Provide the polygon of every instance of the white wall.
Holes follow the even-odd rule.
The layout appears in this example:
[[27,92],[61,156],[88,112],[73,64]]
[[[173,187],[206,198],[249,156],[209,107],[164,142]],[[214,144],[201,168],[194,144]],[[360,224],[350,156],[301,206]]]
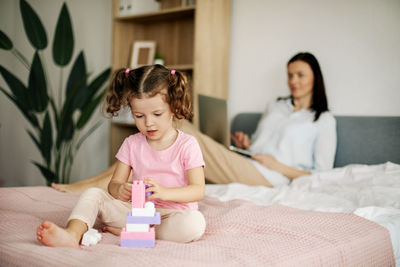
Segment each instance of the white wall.
[[[289,94],[286,84],[286,63],[291,56],[300,51],[309,51],[316,55],[320,62],[325,79],[331,111],[338,115],[400,115],[400,0],[279,0],[232,0],[232,28],[229,100],[230,116],[245,111],[263,111],[267,102],[281,96]],[[28,125],[13,104],[1,93],[0,98],[0,179],[4,185],[44,185],[45,181],[36,168],[30,163],[30,159],[40,159],[40,155],[25,132]],[[81,49],[85,51],[88,69],[96,74],[111,64],[111,0],[67,0],[67,4],[72,18],[75,36],[75,57]],[[108,166],[108,123],[106,123],[88,139],[77,156],[72,174],[72,181],[96,174]],[[19,0],[0,0],[0,27],[11,37],[18,48],[30,57],[34,53],[26,39],[19,13]],[[46,29],[51,44],[54,29],[62,3],[60,0],[27,0],[39,14]],[[0,61],[22,79],[27,81],[27,73],[15,59],[3,50],[0,50]],[[53,87],[58,79],[58,69],[51,69]],[[5,87],[4,81],[0,77],[0,86]],[[51,64],[51,58],[48,54],[47,66]]]
[[326,85],[330,110],[337,115],[400,115],[400,0],[394,0],[282,0],[278,1],[272,0],[233,0],[232,17],[229,112],[231,117],[239,112],[248,111],[264,111],[267,102],[273,100],[278,96],[284,96],[289,94],[286,81],[286,63],[297,52],[308,51],[314,54],[320,62]]
[[[1,93],[0,101],[0,181],[3,186],[45,185],[45,180],[35,166],[29,162],[33,159],[40,162],[42,158],[26,132],[29,125],[16,107]],[[73,26],[75,41],[73,61],[80,51],[84,50],[87,68],[93,75],[97,75],[111,65],[111,0],[67,0],[66,2],[69,10]],[[77,154],[70,180],[75,181],[95,174],[106,168],[108,164],[108,154],[109,130],[107,120],[98,112],[92,119],[93,123],[99,120],[104,120],[102,126],[88,138]],[[19,1],[13,0],[0,0],[0,28],[12,39],[14,44],[30,61],[34,52],[26,38],[19,9]],[[41,19],[47,33],[49,45],[45,53],[46,63],[51,79],[51,83],[54,91],[58,88],[59,68],[53,65],[51,54],[53,36],[59,14],[63,1],[59,0],[28,0]],[[8,51],[0,50],[0,64],[4,66],[19,77],[23,82],[27,83],[28,72]],[[0,87],[8,88],[3,79],[0,77]],[[69,69],[65,69],[64,74],[64,81],[68,77]]]

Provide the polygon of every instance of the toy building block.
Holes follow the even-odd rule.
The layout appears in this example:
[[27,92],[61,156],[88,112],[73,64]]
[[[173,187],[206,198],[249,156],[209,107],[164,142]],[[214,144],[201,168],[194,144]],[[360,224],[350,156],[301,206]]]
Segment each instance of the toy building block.
[[161,221],[159,212],[157,212],[152,216],[132,216],[132,213],[129,212],[126,218],[126,223],[129,224],[160,224]]
[[154,203],[150,202],[145,202],[145,198],[150,194],[145,192],[147,185],[145,185],[143,181],[133,181],[132,188],[132,212],[129,212],[126,218],[126,227],[122,229],[120,239],[120,245],[123,247],[136,247],[149,248],[155,246],[155,228],[149,226],[152,225],[161,224],[161,218],[160,213],[155,211]]
[[151,248],[155,246],[155,229],[153,228],[148,228],[150,229],[146,232],[128,232],[127,233],[126,228],[123,228],[120,235],[120,246],[123,247],[142,247]]
[[120,244],[121,247],[142,248],[154,248],[155,246],[155,240],[137,240],[121,239]]
[[127,233],[126,228],[123,228],[120,235],[120,246],[123,247],[142,247],[151,248],[155,246],[155,229],[153,228],[148,228],[150,229],[146,232],[128,232]]
[[132,208],[144,208],[145,204],[145,186],[143,181],[139,181],[135,180],[132,185],[132,198],[131,196],[132,204]]
[[126,226],[126,231],[129,232],[148,232],[150,228],[150,225],[148,224],[131,224],[127,223]]
[[141,240],[150,240],[155,239],[155,232],[154,228],[150,228],[148,232],[128,232],[127,233],[126,228],[123,228],[121,232],[121,239]]
[[155,215],[155,210],[154,203],[150,202],[146,202],[144,208],[132,208],[132,211],[131,216],[146,216],[150,217]]

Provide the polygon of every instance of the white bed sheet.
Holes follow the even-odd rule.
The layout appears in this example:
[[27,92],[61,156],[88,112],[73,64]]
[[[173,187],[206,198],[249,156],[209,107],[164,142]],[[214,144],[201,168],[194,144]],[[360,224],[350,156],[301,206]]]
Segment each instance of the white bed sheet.
[[339,212],[352,213],[378,223],[388,229],[390,233],[396,261],[396,266],[400,266],[400,165],[389,162],[378,165],[349,165],[345,167],[301,177],[295,180],[289,185],[284,185],[274,188],[270,188],[262,186],[251,186],[235,183],[224,185],[206,185],[206,195],[225,201],[236,199],[248,200],[260,205],[270,205],[278,203],[299,209],[332,212]]

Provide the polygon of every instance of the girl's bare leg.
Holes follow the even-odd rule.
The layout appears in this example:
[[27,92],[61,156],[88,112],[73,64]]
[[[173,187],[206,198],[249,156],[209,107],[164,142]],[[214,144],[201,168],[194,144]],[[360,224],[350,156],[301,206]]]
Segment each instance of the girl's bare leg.
[[116,163],[112,165],[107,169],[103,172],[97,175],[80,181],[72,184],[57,184],[53,183],[52,182],[51,187],[59,191],[64,192],[81,193],[87,189],[92,187],[96,187],[101,188],[107,191],[107,188],[112,176],[116,166]]
[[120,228],[109,226],[105,225],[107,226],[105,226],[101,229],[105,232],[109,232],[117,236],[120,236],[122,229]]
[[47,246],[54,247],[67,247],[78,248],[82,237],[88,228],[85,222],[80,220],[74,219],[69,221],[66,228],[62,228],[53,223],[49,221],[44,221],[37,229],[37,240]]

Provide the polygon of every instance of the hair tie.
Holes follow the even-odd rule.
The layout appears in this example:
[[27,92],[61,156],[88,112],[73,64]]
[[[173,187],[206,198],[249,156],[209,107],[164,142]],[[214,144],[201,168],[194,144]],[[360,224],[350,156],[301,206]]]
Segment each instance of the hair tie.
[[172,69],[174,70],[171,70],[171,75],[175,75],[176,71],[177,70]]
[[129,68],[126,68],[125,73],[128,74],[129,74],[130,70]]

